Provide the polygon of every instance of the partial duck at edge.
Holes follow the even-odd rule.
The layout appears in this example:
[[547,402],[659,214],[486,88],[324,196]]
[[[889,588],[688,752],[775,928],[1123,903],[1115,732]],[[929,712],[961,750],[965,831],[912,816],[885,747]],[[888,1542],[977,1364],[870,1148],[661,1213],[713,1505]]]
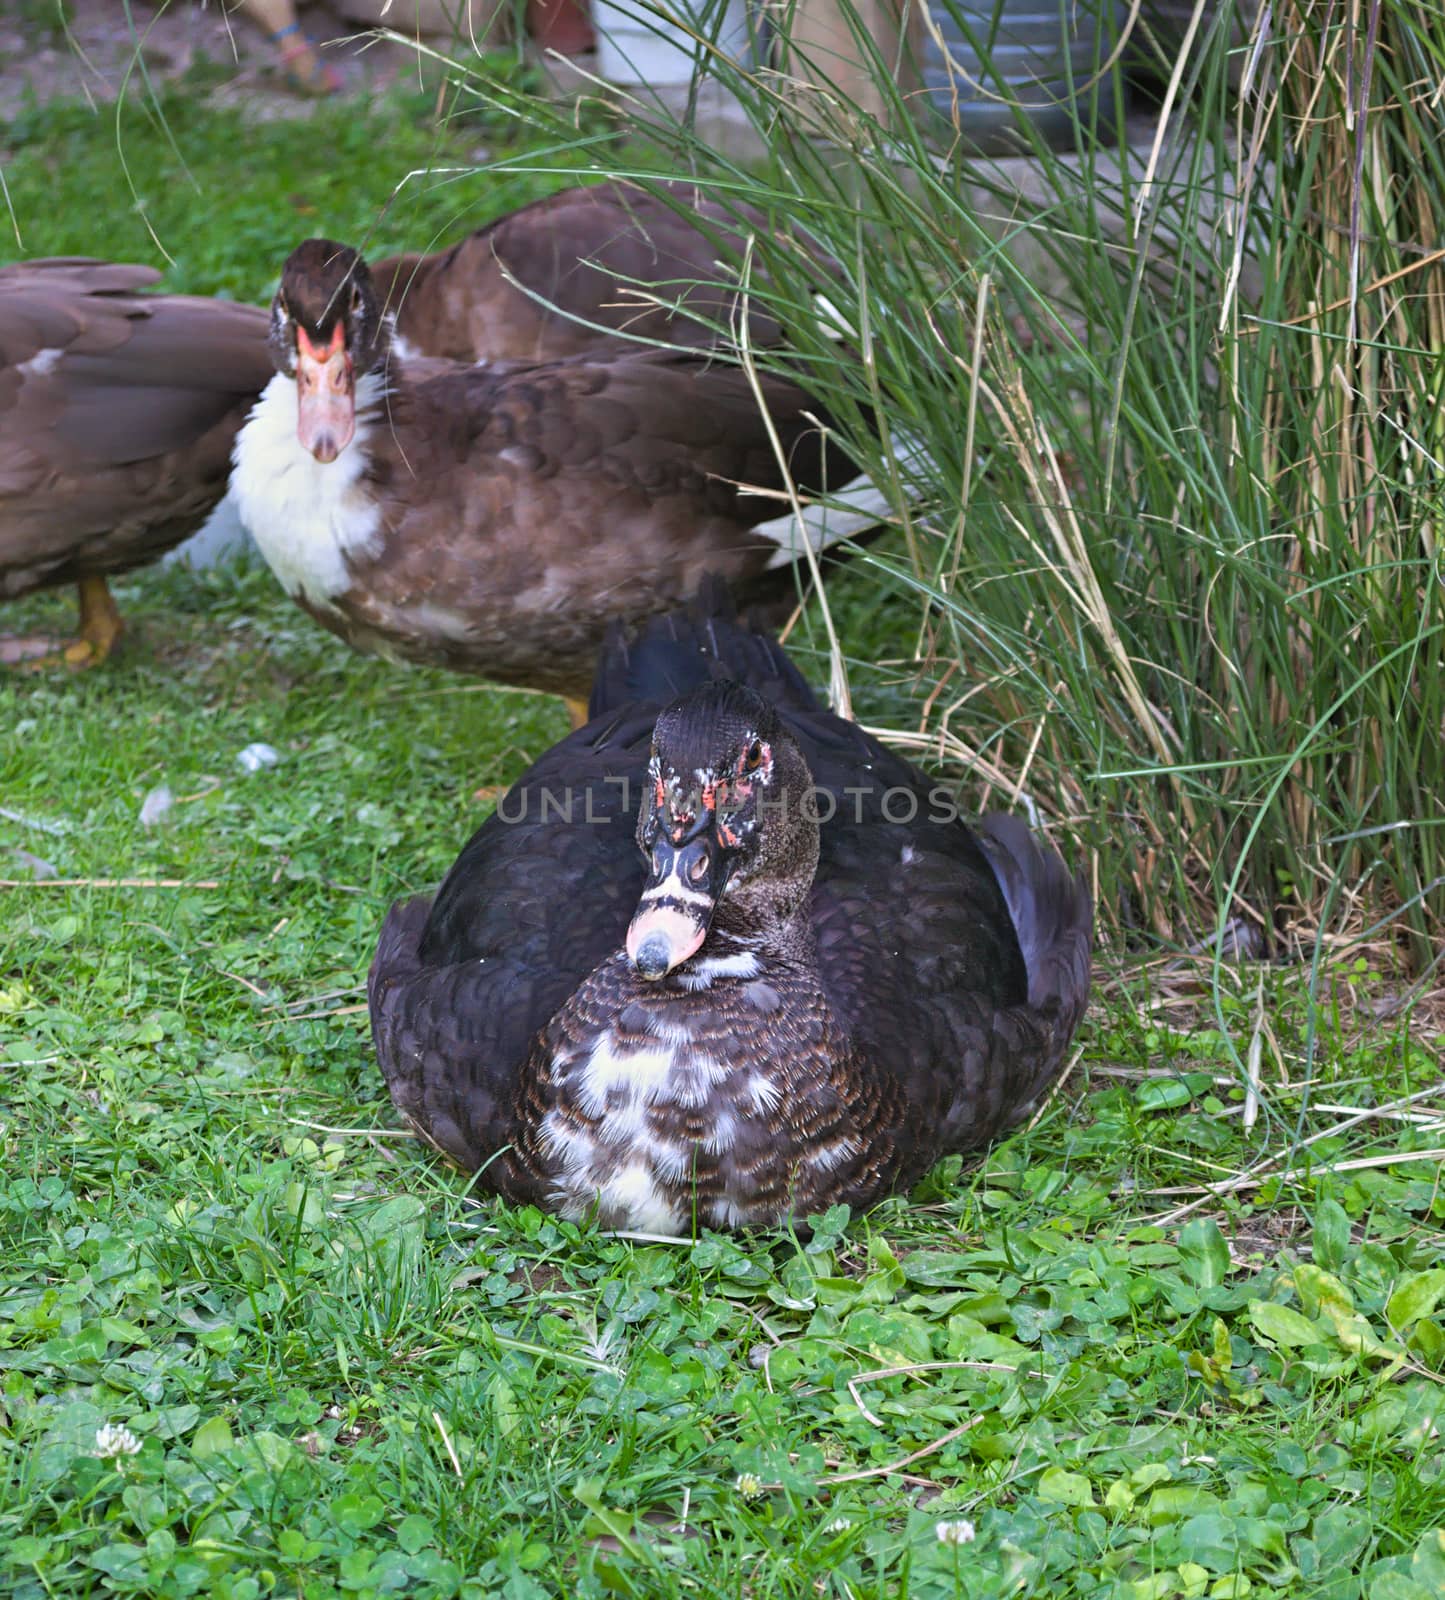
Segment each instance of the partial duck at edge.
[[1086,887],[1016,818],[992,815],[971,826],[952,813],[946,793],[855,725],[825,712],[777,643],[721,615],[697,609],[654,620],[635,646],[614,637],[600,664],[590,723],[540,758],[466,845],[438,893],[397,903],[384,923],[367,987],[375,1048],[395,1105],[413,1127],[489,1191],[603,1225],[665,1234],[801,1220],[841,1201],[857,1209],[913,1184],[946,1154],[978,1148],[1030,1113],[1058,1075],[1089,995],[1092,912]]
[[79,588],[81,623],[75,640],[0,639],[0,663],[86,667],[106,658],[123,628],[106,580],[152,560],[194,533],[225,492],[232,440],[270,372],[266,313],[259,308],[199,297],[145,292],[160,276],[148,267],[60,257],[0,268],[0,600],[67,583]]

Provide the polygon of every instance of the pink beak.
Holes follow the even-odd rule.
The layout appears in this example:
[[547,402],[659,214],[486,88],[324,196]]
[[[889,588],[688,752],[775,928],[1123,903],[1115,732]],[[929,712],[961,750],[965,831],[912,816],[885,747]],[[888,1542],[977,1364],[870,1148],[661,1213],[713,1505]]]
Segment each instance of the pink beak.
[[345,346],[343,325],[338,321],[328,345],[324,348],[312,343],[304,328],[297,328],[298,441],[322,464],[333,462],[347,446],[355,433],[355,402],[353,361]]
[[684,962],[701,948],[708,931],[708,920],[700,914],[691,915],[668,906],[653,907],[644,902],[630,924],[625,943],[626,955],[640,975],[653,981]]
[[731,868],[717,844],[715,811],[705,809],[693,823],[674,823],[670,835],[660,831],[653,842],[647,882],[626,936],[625,950],[636,974],[648,981],[657,981],[696,953],[703,945]]

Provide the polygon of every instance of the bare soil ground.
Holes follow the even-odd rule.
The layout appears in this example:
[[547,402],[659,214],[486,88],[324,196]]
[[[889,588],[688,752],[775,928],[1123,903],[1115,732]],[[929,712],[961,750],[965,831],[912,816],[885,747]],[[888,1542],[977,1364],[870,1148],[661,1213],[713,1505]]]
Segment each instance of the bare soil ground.
[[[30,100],[87,99],[98,104],[144,91],[145,81],[177,79],[204,62],[227,70],[227,77],[212,92],[219,102],[244,100],[263,116],[304,115],[311,98],[289,84],[274,47],[254,20],[218,0],[164,0],[161,4],[116,0],[62,0],[34,0],[8,0],[0,6],[0,120],[14,117]],[[379,41],[324,3],[302,4],[299,18],[341,80],[342,92],[368,92],[384,87],[405,72],[417,72],[415,53]]]

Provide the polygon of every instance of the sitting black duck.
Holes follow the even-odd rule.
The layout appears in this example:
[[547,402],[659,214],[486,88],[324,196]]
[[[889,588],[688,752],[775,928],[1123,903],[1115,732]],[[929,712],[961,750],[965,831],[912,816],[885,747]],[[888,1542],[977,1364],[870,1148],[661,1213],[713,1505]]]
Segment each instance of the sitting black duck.
[[856,726],[825,711],[779,645],[729,619],[695,610],[654,620],[634,647],[613,638],[600,661],[589,723],[540,758],[468,843],[437,894],[397,903],[386,919],[368,982],[378,1060],[398,1110],[433,1145],[499,1195],[605,1225],[671,1235],[800,1219],[841,1201],[857,1209],[913,1184],[945,1155],[983,1145],[1027,1114],[1058,1074],[1088,996],[1092,915],[1087,889],[1018,819],[996,815],[966,826],[937,785]]

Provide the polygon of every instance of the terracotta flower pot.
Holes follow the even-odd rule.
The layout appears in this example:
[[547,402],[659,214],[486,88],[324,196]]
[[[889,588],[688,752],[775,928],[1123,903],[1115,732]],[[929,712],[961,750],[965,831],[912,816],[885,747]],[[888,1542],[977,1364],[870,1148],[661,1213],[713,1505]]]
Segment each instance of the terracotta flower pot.
[[595,49],[596,38],[585,0],[527,0],[526,23],[528,32],[540,49],[553,50],[563,55],[576,56]]

